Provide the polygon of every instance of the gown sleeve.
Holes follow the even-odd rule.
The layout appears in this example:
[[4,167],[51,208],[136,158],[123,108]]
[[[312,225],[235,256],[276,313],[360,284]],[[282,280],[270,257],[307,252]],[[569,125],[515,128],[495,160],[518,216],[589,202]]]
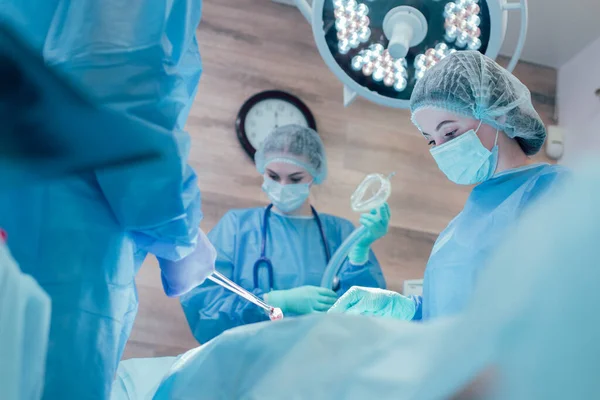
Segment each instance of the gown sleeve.
[[[219,335],[226,330],[246,324],[268,320],[268,317],[263,310],[250,302],[212,282],[208,281],[179,298],[192,333],[198,342],[204,343]],[[238,224],[236,214],[229,211],[207,236],[217,251],[216,270],[228,278],[235,281],[233,277],[236,266],[236,255]],[[259,288],[250,291],[261,298],[264,294]]]

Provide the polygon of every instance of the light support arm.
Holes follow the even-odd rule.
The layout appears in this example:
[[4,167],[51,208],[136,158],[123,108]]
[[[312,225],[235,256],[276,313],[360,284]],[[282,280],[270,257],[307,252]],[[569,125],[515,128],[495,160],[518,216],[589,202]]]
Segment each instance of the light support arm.
[[521,0],[517,3],[505,3],[502,8],[507,11],[520,10],[521,17],[520,32],[518,41],[515,50],[511,59],[507,67],[508,71],[512,72],[516,66],[522,53],[526,38],[527,34],[528,24],[528,7],[527,0]]
[[306,0],[294,0],[294,2],[296,6],[308,22],[308,23],[312,25],[312,8],[308,3]]

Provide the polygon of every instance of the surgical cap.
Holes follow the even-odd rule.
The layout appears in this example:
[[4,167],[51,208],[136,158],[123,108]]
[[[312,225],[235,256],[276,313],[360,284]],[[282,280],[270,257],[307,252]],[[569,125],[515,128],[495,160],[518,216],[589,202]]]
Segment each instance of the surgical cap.
[[305,169],[311,174],[314,179],[315,184],[319,184],[323,182],[327,175],[327,164],[324,146],[317,132],[310,128],[299,125],[292,124],[275,128],[265,139],[258,150],[255,155],[255,161],[258,172],[264,174],[268,164],[272,162],[286,162],[296,165]]
[[410,101],[413,123],[418,126],[414,119],[415,112],[424,108],[439,108],[479,120],[505,133],[508,137],[516,139],[526,155],[536,154],[541,148],[546,136],[545,126],[532,104],[530,91],[516,77],[489,58],[477,51],[459,51],[447,57],[432,68],[415,85]]

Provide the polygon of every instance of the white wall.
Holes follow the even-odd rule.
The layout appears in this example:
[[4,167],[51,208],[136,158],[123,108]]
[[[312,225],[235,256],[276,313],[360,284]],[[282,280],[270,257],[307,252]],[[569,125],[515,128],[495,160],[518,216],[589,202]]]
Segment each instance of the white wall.
[[[600,25],[599,21],[600,9],[600,0],[528,0],[529,20],[527,37],[521,58],[522,61],[526,61],[555,68],[559,68],[582,49],[600,35]],[[500,53],[508,56],[512,55],[518,38],[520,23],[520,16],[510,11],[505,41]],[[512,3],[517,0],[507,0]]]
[[600,98],[594,92],[600,88],[600,38],[598,38],[559,69],[558,74],[557,101],[559,125],[565,129],[565,153],[561,163],[569,165],[577,161],[580,155],[589,151],[593,151],[600,155]]

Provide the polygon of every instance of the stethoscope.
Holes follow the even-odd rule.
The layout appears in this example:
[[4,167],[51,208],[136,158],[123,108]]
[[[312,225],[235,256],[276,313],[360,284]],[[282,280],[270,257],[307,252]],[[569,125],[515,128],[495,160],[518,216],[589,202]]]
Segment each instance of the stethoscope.
[[[274,281],[273,265],[270,259],[266,255],[266,246],[269,214],[270,215],[273,204],[269,204],[266,208],[264,213],[261,232],[262,236],[261,243],[261,252],[259,257],[254,264],[253,269],[254,288],[259,288],[259,268],[262,266],[266,267],[268,275],[268,288],[272,290]],[[319,229],[326,256],[326,262],[329,263],[330,257],[330,250],[320,218],[316,210],[311,205],[311,210]]]

